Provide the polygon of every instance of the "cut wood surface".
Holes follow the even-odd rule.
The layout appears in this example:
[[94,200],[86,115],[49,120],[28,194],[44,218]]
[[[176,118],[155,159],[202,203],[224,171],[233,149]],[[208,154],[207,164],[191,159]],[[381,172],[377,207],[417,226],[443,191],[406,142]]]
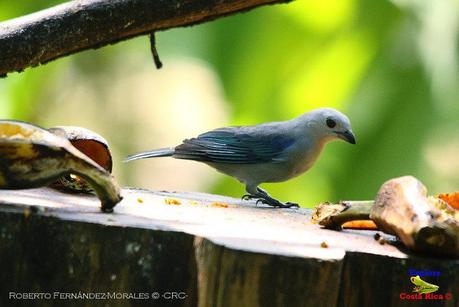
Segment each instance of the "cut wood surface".
[[290,0],[169,0],[165,1],[153,0],[79,0],[69,2],[25,16],[0,23],[0,75],[5,75],[10,72],[17,71],[51,61],[57,58],[81,51],[100,47],[137,36],[171,28],[191,25],[200,23],[243,11],[263,5],[292,1]]
[[[373,238],[376,231],[345,230],[341,231],[326,230],[311,222],[311,209],[274,209],[237,199],[209,194],[160,192],[125,188],[122,194],[124,198],[113,213],[101,213],[97,198],[92,196],[65,194],[47,188],[15,191],[0,190],[0,263],[2,270],[0,277],[0,305],[5,306],[12,302],[8,297],[10,291],[35,292],[129,292],[164,293],[173,291],[186,293],[186,299],[167,300],[169,304],[181,306],[402,306],[407,303],[400,299],[400,293],[411,293],[413,287],[409,278],[409,269],[438,271],[442,274],[437,279],[426,279],[440,286],[438,293],[452,293],[452,299],[440,301],[440,306],[457,306],[459,302],[459,261],[446,258],[426,258],[409,254],[395,243],[395,237],[382,234],[384,239],[395,244],[381,244]],[[121,306],[145,304],[162,305],[167,298],[161,297],[155,300],[114,300],[109,304]],[[90,301],[81,300],[73,303],[88,305]],[[48,305],[50,301],[42,300],[42,305]]]

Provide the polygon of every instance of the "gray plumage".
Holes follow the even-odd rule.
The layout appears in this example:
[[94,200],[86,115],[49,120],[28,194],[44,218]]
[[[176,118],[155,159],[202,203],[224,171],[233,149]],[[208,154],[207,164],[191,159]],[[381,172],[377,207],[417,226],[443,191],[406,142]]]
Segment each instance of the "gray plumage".
[[139,153],[128,157],[126,161],[157,157],[163,157],[170,156],[174,158],[192,160],[205,163],[223,173],[236,178],[246,185],[247,194],[243,198],[250,199],[254,198],[264,203],[277,207],[288,207],[297,205],[292,203],[283,203],[273,198],[265,191],[257,186],[265,182],[281,182],[297,176],[305,172],[313,165],[326,143],[335,139],[342,139],[355,145],[355,140],[349,120],[345,115],[336,110],[329,108],[321,108],[306,113],[289,121],[265,123],[261,125],[220,128],[202,134],[195,138],[187,139],[181,144],[175,147],[165,148]]

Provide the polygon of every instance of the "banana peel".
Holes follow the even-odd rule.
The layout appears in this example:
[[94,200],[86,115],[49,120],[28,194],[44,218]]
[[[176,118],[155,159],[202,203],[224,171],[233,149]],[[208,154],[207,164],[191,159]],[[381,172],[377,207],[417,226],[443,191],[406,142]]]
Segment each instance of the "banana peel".
[[111,212],[116,204],[121,201],[121,191],[113,176],[106,170],[77,149],[65,138],[34,125],[23,122],[10,120],[0,120],[0,189],[18,189],[35,188],[47,185],[66,175],[75,174],[83,178],[94,190],[101,202],[101,209],[105,212]]
[[[47,129],[52,133],[65,138],[77,149],[106,170],[111,173],[113,164],[111,154],[108,143],[102,136],[88,129],[74,126],[59,126]],[[85,180],[74,174],[64,176],[60,177],[57,181],[52,183],[50,187],[66,192],[73,193],[93,193],[93,190]]]

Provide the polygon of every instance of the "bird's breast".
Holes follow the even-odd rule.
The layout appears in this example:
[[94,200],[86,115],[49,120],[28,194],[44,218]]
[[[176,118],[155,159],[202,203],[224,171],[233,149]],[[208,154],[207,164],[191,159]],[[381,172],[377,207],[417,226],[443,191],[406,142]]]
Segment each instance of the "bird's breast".
[[291,170],[292,177],[297,176],[305,172],[311,168],[319,156],[322,150],[323,146],[322,144],[316,144],[306,143],[302,146],[300,146],[295,150],[289,153],[288,162],[288,166]]

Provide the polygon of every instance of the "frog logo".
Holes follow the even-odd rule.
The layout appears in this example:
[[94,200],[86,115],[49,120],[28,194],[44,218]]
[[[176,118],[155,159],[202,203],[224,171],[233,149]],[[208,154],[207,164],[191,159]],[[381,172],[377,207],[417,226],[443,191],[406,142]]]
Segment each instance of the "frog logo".
[[410,278],[411,281],[415,286],[413,290],[413,292],[420,293],[418,294],[423,294],[432,293],[438,291],[439,287],[439,286],[429,283],[421,279],[419,275]]

